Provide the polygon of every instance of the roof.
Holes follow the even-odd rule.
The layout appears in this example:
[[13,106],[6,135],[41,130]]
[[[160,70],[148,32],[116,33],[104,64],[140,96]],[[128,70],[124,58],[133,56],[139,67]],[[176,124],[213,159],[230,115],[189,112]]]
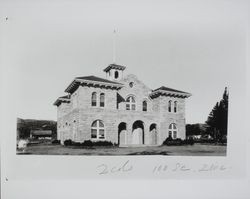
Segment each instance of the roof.
[[125,70],[126,67],[121,65],[113,64],[111,64],[102,71],[107,72],[110,70],[113,69]]
[[119,83],[112,81],[102,78],[95,76],[86,76],[82,77],[77,77],[74,79],[79,79],[92,81],[103,82],[115,84],[119,84]]
[[161,87],[154,90],[152,92],[150,95],[150,97],[154,98],[160,96],[160,95],[167,96],[171,96],[175,97],[186,98],[191,96],[191,94],[186,92],[170,88],[163,86],[161,86]]
[[65,95],[65,96],[58,97],[61,98],[66,99],[70,99],[70,96],[69,95]]
[[154,90],[153,91],[161,90],[168,91],[176,92],[183,93],[188,93],[183,91],[182,91],[170,88],[163,86],[161,86],[161,87]]
[[71,83],[65,90],[65,92],[72,93],[79,87],[79,85],[83,84],[93,86],[100,86],[108,88],[113,88],[118,89],[122,87],[123,85],[123,84],[116,82],[105,79],[99,77],[93,76],[85,76],[83,77],[76,77]]
[[57,99],[54,103],[54,105],[58,106],[63,102],[67,102],[65,103],[70,102],[70,96],[68,95],[64,95],[66,96],[62,96]]

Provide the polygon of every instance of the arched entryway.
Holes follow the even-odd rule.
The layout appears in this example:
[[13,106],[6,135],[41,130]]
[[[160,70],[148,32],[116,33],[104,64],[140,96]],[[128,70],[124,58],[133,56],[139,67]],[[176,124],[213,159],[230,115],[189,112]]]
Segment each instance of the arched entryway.
[[150,144],[152,145],[156,145],[157,143],[157,125],[154,123],[150,125],[149,132]]
[[140,145],[144,144],[144,125],[142,121],[138,120],[134,122],[132,128],[132,144],[136,145]]
[[124,145],[128,144],[127,143],[127,124],[125,122],[121,122],[118,126],[118,144],[119,146]]

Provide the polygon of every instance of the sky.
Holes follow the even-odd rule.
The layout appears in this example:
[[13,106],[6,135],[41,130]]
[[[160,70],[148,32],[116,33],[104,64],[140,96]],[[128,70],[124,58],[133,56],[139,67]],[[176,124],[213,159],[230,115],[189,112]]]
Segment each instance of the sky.
[[0,4],[0,39],[1,93],[12,99],[16,112],[16,117],[35,119],[49,119],[56,120],[56,108],[53,104],[57,97],[64,95],[64,90],[75,77],[93,75],[105,78],[103,69],[113,62],[113,30],[116,29],[116,63],[126,66],[125,74],[134,74],[151,89],[164,86],[189,92],[193,95],[186,100],[186,123],[203,123],[216,102],[221,99],[225,86],[229,87],[230,98],[239,103],[245,92],[246,50],[246,16],[247,12],[243,2],[230,0],[212,1],[195,0],[191,1],[113,1],[109,0],[103,1],[81,1],[77,0],[67,1],[47,1],[29,0],[23,1],[3,0]]

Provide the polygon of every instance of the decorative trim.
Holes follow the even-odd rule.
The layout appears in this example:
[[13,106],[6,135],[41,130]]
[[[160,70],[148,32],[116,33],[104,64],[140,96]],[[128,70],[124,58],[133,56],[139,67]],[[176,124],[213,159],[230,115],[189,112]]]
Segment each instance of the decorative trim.
[[154,97],[156,94],[156,96],[161,95],[173,96],[174,97],[187,98],[191,96],[191,94],[189,93],[181,93],[172,91],[158,90],[156,91],[154,91],[150,94],[149,95],[150,97]]
[[109,86],[112,90],[112,88],[119,89],[123,87],[125,85],[118,83],[113,83],[103,82],[91,80],[75,79],[71,82],[71,83],[65,90],[65,92],[71,93],[69,92],[76,86],[80,84],[83,84],[84,83],[88,85],[92,85],[103,86],[108,88]]

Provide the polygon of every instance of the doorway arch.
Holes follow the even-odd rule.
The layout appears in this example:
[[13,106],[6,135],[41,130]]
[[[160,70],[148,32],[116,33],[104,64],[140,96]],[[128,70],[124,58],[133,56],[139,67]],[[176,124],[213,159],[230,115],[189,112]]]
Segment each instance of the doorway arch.
[[150,139],[150,144],[152,145],[156,145],[157,143],[157,125],[154,123],[152,123],[149,128],[150,137],[149,135]]
[[134,122],[132,126],[132,144],[136,145],[140,145],[144,144],[144,125],[142,121],[140,120],[138,120]]
[[121,122],[118,126],[118,144],[119,146],[124,145],[128,144],[127,143],[127,124],[125,122]]

